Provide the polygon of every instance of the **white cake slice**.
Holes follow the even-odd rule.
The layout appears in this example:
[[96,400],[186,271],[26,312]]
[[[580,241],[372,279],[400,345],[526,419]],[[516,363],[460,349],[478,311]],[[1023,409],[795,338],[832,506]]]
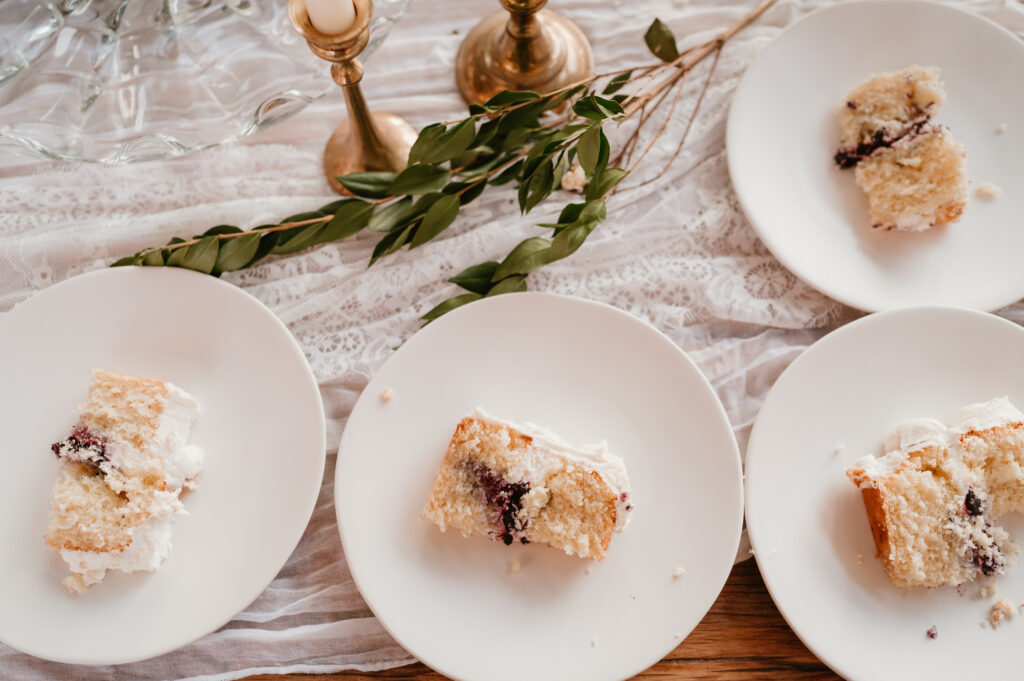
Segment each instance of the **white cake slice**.
[[613,533],[626,527],[633,507],[628,476],[622,459],[610,454],[604,444],[575,448],[552,433],[531,424],[518,425],[492,417],[479,409],[459,422],[447,450],[422,517],[437,524],[443,531],[452,526],[466,535],[486,535],[507,544],[539,542],[583,558],[603,560]]
[[179,496],[183,489],[194,487],[203,462],[203,450],[187,443],[190,430],[199,413],[198,403],[183,390],[169,383],[110,371],[94,370],[86,401],[79,409],[79,421],[68,438],[52,445],[53,452],[64,464],[51,493],[51,514],[45,543],[59,550],[72,573],[63,583],[76,593],[103,579],[107,570],[135,571],[156,569],[170,552],[173,517],[184,512]]

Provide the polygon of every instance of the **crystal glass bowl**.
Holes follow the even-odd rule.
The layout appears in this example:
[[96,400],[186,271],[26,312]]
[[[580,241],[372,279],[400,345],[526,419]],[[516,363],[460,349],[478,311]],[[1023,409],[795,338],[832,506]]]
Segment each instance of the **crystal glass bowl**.
[[[170,157],[243,137],[296,112],[334,87],[327,63],[313,55],[289,22],[284,0],[0,0],[0,154],[18,149],[50,159],[117,163]],[[362,55],[363,59],[375,50],[405,10],[410,0],[375,0],[370,43]]]

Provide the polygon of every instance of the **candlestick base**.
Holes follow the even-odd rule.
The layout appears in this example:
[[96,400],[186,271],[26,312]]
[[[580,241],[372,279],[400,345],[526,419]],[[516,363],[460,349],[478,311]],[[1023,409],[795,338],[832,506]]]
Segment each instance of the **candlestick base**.
[[417,136],[416,131],[402,119],[395,115],[384,113],[370,114],[374,134],[365,143],[350,124],[349,120],[344,121],[334,130],[325,147],[323,161],[324,172],[332,188],[340,194],[350,194],[336,178],[353,172],[376,171],[399,172],[406,167],[409,152]]
[[593,54],[587,38],[573,22],[552,11],[544,9],[536,13],[533,18],[537,25],[530,36],[515,38],[508,32],[510,13],[498,12],[484,19],[471,30],[460,47],[456,62],[456,80],[461,95],[469,103],[483,103],[502,90],[529,90],[544,94],[578,82],[592,75],[594,67]]

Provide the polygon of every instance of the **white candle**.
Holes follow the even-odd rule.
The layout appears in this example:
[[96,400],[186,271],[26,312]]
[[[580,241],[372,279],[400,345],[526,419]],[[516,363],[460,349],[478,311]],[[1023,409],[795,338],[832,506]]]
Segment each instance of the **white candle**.
[[337,35],[343,33],[354,23],[356,10],[353,0],[306,0],[306,6],[309,18],[314,28],[324,35]]

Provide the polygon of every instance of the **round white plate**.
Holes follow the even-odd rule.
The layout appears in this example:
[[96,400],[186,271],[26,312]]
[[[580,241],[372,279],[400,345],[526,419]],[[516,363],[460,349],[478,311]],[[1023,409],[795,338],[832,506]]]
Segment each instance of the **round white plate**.
[[[917,308],[871,315],[833,332],[804,352],[779,378],[760,411],[749,442],[746,461],[747,529],[764,581],[789,625],[812,651],[838,673],[853,681],[976,678],[980,667],[988,678],[1020,678],[1019,641],[1024,621],[1009,622],[996,631],[978,626],[988,613],[990,601],[977,599],[978,585],[965,586],[962,597],[952,588],[904,590],[894,587],[877,559],[860,493],[845,475],[845,469],[864,454],[878,454],[885,437],[903,420],[924,416],[947,420],[963,405],[1007,395],[1018,407],[1024,404],[1024,328],[986,313],[946,308]],[[1000,595],[1016,605],[1024,602],[1024,566],[1017,566],[999,580]],[[1010,515],[999,520],[1020,542],[1024,536],[1024,516]],[[936,625],[939,639],[930,641],[924,632]]]
[[[1024,212],[1024,165],[1019,161],[1024,155],[1024,41],[976,14],[935,2],[887,1],[840,2],[799,20],[769,45],[745,74],[734,97],[727,128],[729,169],[737,195],[753,226],[776,257],[805,282],[841,302],[869,311],[924,305],[947,305],[993,310],[1024,297],[1024,270],[1019,263],[1024,246],[1020,217]],[[935,120],[948,126],[955,137],[966,145],[968,170],[972,185],[969,206],[960,221],[919,233],[883,232],[871,229],[865,197],[855,183],[853,170],[840,171],[831,160],[839,143],[837,115],[847,91],[873,74],[900,69],[914,63],[940,67],[948,98]],[[985,201],[974,196],[974,187],[990,181],[1004,190],[998,199]],[[1005,122],[1005,133],[995,132]]]
[[[607,305],[547,294],[523,293],[481,300],[450,313],[417,333],[380,369],[357,402],[341,440],[336,483],[336,508],[347,561],[361,592],[384,625],[408,651],[443,674],[459,681],[609,681],[629,678],[665,656],[692,630],[713,603],[731,570],[742,523],[741,473],[737,447],[725,414],[708,382],[684,353],[651,326]],[[420,516],[455,425],[477,405],[504,419],[545,425],[575,445],[603,440],[626,462],[636,506],[630,527],[613,538],[604,562],[582,560],[540,545],[505,545],[480,537],[463,538],[456,530],[445,534]],[[521,561],[521,572],[508,571],[512,560]],[[379,397],[387,387],[394,392],[390,402]],[[686,568],[684,577],[672,579],[676,567]]]
[[[0,374],[3,378],[0,429],[4,436],[0,482],[0,641],[36,656],[68,663],[113,664],[151,657],[182,646],[218,628],[255,599],[282,567],[308,523],[321,483],[325,458],[323,411],[317,385],[299,347],[285,327],[265,306],[239,289],[208,276],[171,268],[116,268],[83,275],[40,292],[0,318]],[[85,399],[91,368],[106,368],[171,381],[194,395],[203,409],[189,439],[207,452],[198,489],[182,496],[188,515],[175,520],[173,548],[163,565],[153,573],[112,573],[80,597],[69,594],[60,583],[68,570],[57,552],[44,545],[51,485],[61,471],[49,445],[66,437],[75,422],[75,409]]]

